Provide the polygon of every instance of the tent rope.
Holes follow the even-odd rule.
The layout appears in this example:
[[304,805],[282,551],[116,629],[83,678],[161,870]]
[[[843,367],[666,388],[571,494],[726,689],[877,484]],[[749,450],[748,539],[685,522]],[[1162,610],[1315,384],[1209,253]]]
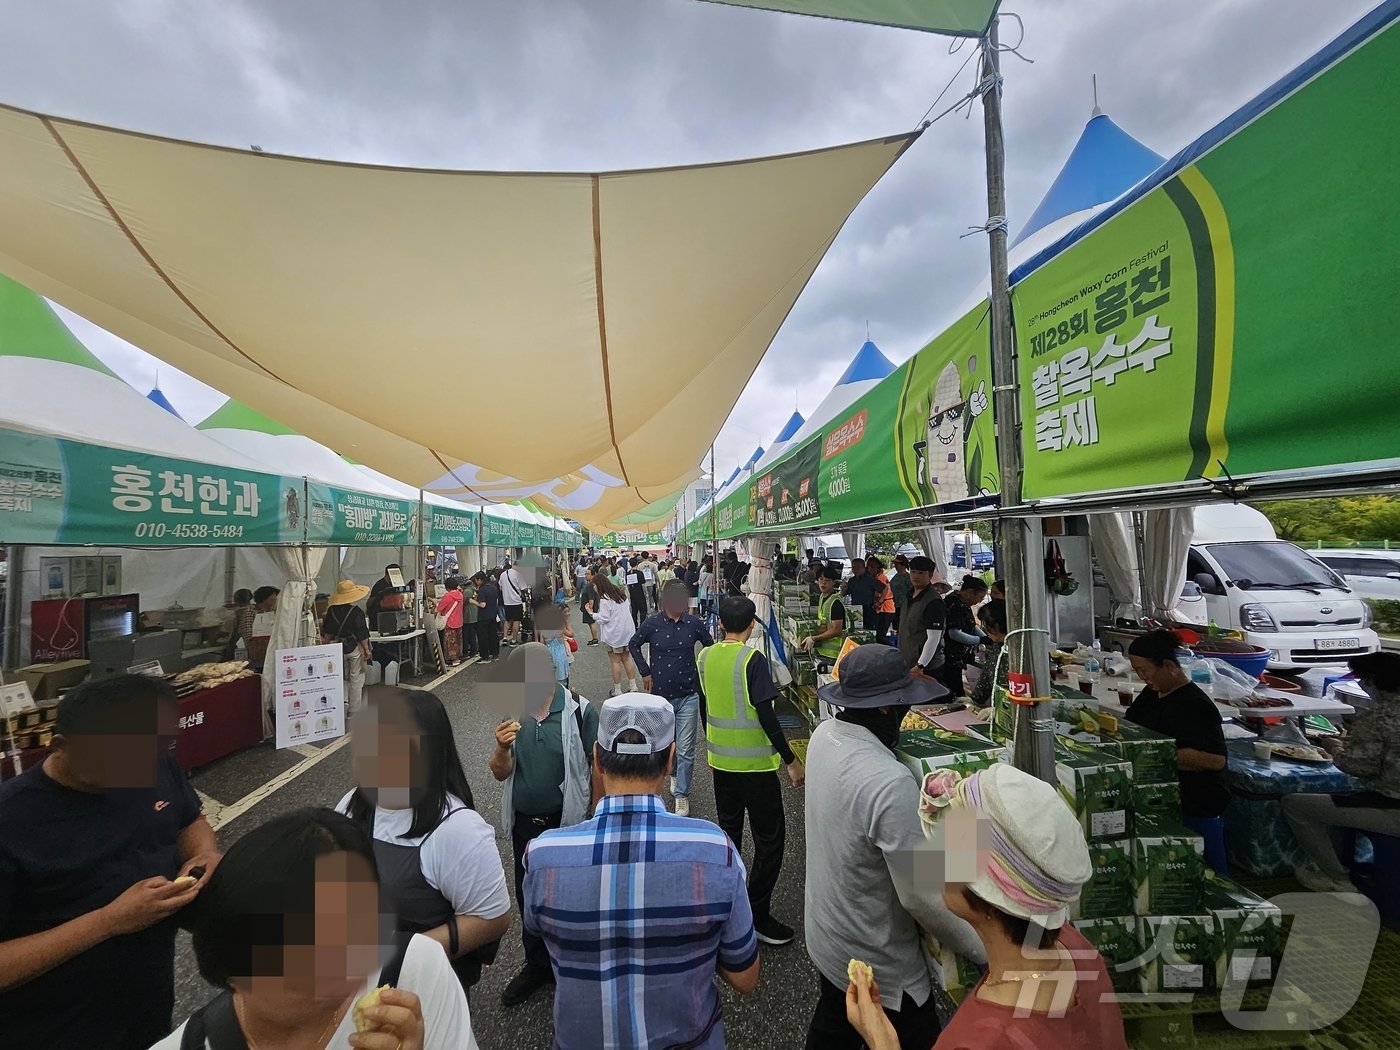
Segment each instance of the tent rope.
[[990,217],[985,224],[978,226],[971,226],[966,233],[959,235],[961,239],[980,233],[1007,232],[1009,228],[1006,216],[1002,215],[995,215]]

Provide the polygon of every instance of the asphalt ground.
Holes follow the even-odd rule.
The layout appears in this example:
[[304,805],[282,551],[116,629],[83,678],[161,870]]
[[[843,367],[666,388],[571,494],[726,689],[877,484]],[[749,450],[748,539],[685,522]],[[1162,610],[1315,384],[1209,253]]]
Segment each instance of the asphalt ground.
[[[794,788],[782,777],[787,823],[785,858],[773,902],[773,915],[797,929],[797,940],[783,947],[762,947],[762,976],[757,992],[744,998],[720,984],[728,1045],[779,1050],[804,1047],[807,1025],[816,1002],[817,975],[805,951],[802,929],[805,874],[803,788]],[[320,748],[278,751],[266,746],[243,751],[194,774],[193,783],[206,798],[207,811],[222,821],[217,834],[224,850],[250,829],[276,816],[308,806],[332,806],[353,786],[348,747],[330,744]],[[547,1050],[552,1044],[552,988],[543,989],[524,1004],[507,1010],[500,1002],[501,991],[524,963],[518,912],[495,960],[471,992],[471,1015],[474,1032],[482,1050]],[[494,718],[477,700],[476,691],[483,669],[472,663],[434,688],[449,712],[478,811],[499,830],[500,788],[486,768],[494,743]],[[611,681],[607,657],[601,646],[586,646],[588,634],[573,609],[573,625],[581,643],[570,681],[578,693],[599,704],[607,696]],[[215,993],[199,975],[187,936],[182,934],[177,946],[175,1022],[180,1022]],[[691,797],[691,816],[714,819],[713,782],[702,756],[697,763]],[[779,709],[790,738],[807,736],[807,728],[794,711]],[[508,882],[512,879],[510,841],[498,836],[497,841]],[[752,845],[746,836],[743,852],[746,864],[751,863]]]

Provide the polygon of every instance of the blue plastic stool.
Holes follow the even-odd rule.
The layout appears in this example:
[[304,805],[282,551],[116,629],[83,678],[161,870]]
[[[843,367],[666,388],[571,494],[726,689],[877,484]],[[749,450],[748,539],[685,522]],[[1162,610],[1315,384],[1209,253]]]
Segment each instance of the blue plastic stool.
[[1365,835],[1370,839],[1374,854],[1373,877],[1375,892],[1374,899],[1384,925],[1391,928],[1400,928],[1400,838],[1366,830]]
[[1207,865],[1219,875],[1229,877],[1229,872],[1225,842],[1223,817],[1184,817],[1183,822],[1187,828],[1202,836],[1204,843],[1204,858]]

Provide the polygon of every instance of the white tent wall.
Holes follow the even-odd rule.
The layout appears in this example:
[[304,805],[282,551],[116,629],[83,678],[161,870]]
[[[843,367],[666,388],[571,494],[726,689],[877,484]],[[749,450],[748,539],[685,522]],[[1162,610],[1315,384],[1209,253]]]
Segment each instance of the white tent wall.
[[1131,517],[1123,511],[1088,515],[1091,544],[1094,557],[1107,583],[1112,599],[1111,615],[1114,620],[1119,617],[1138,618],[1139,567]]
[[167,608],[177,604],[187,608],[220,608],[224,602],[226,567],[224,551],[213,548],[178,548],[166,550],[136,549],[116,547],[51,547],[29,546],[23,548],[22,565],[18,581],[11,580],[20,601],[20,632],[17,656],[10,662],[23,666],[31,660],[31,603],[42,598],[41,559],[49,557],[120,557],[122,561],[122,593],[140,594],[140,608],[145,611]]
[[925,554],[934,561],[937,572],[942,579],[948,580],[950,570],[947,560],[946,536],[944,526],[925,526],[918,530]]
[[[261,586],[280,586],[286,577],[271,548],[259,547],[233,548],[234,567],[233,583],[234,589],[243,588],[254,590]],[[321,547],[325,551],[316,580],[316,593],[331,593],[339,579],[341,549],[337,547]]]
[[864,533],[860,531],[843,531],[841,534],[844,547],[850,560],[864,557]]
[[343,549],[343,555],[340,566],[340,579],[349,579],[359,585],[372,585],[384,576],[386,565],[397,564],[401,566],[405,582],[416,578],[418,561],[417,548],[409,547],[348,547]]
[[[267,548],[280,569],[279,576],[284,577],[267,652],[270,663],[278,651],[317,644],[321,637],[315,614],[313,589],[319,571],[331,548],[303,545],[294,547]],[[271,736],[275,729],[268,711],[274,707],[273,695],[277,682],[276,674],[263,674],[261,679],[264,736]]]
[[1194,534],[1193,509],[1185,507],[1142,511],[1142,548],[1143,610],[1146,615],[1159,620],[1168,621],[1172,619],[1184,579],[1190,544]]

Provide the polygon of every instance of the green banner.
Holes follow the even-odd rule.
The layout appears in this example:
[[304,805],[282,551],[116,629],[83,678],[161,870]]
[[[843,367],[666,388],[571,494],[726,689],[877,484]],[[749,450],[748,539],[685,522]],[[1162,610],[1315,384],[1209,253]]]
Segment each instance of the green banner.
[[152,546],[266,544],[301,542],[303,480],[233,469],[0,429],[0,542],[22,544],[100,544]]
[[416,545],[419,541],[418,502],[311,483],[308,487],[310,505],[307,512],[307,539],[313,543],[379,546]]
[[1400,30],[1391,25],[1243,126],[1114,217],[1016,283],[1014,293],[1025,464],[1023,496],[1030,499],[1169,485],[1206,477],[1245,476],[1395,460],[1400,444],[1395,398],[1400,372],[1389,315],[1400,288],[1400,210],[1394,206],[1394,173],[1400,169],[1400,138],[1360,99],[1400,98]]
[[483,514],[483,545],[499,548],[508,548],[516,546],[516,523],[514,519],[507,519],[494,517],[489,514]]
[[519,521],[517,525],[516,545],[522,547],[537,547],[541,545],[540,526],[533,522]]
[[670,539],[667,533],[663,531],[650,532],[632,531],[610,532],[593,536],[593,545],[597,547],[616,549],[626,549],[634,547],[663,547],[669,544]]
[[720,538],[731,538],[754,532],[809,529],[896,513],[918,507],[962,505],[995,494],[999,488],[990,399],[990,358],[985,306],[979,306],[931,341],[925,348],[837,415],[826,427],[719,502],[712,527],[708,510],[687,524],[683,534],[688,543],[708,540],[713,527]]
[[424,503],[424,523],[426,527],[426,542],[433,546],[473,546],[479,542],[479,512],[464,507],[460,510]]

